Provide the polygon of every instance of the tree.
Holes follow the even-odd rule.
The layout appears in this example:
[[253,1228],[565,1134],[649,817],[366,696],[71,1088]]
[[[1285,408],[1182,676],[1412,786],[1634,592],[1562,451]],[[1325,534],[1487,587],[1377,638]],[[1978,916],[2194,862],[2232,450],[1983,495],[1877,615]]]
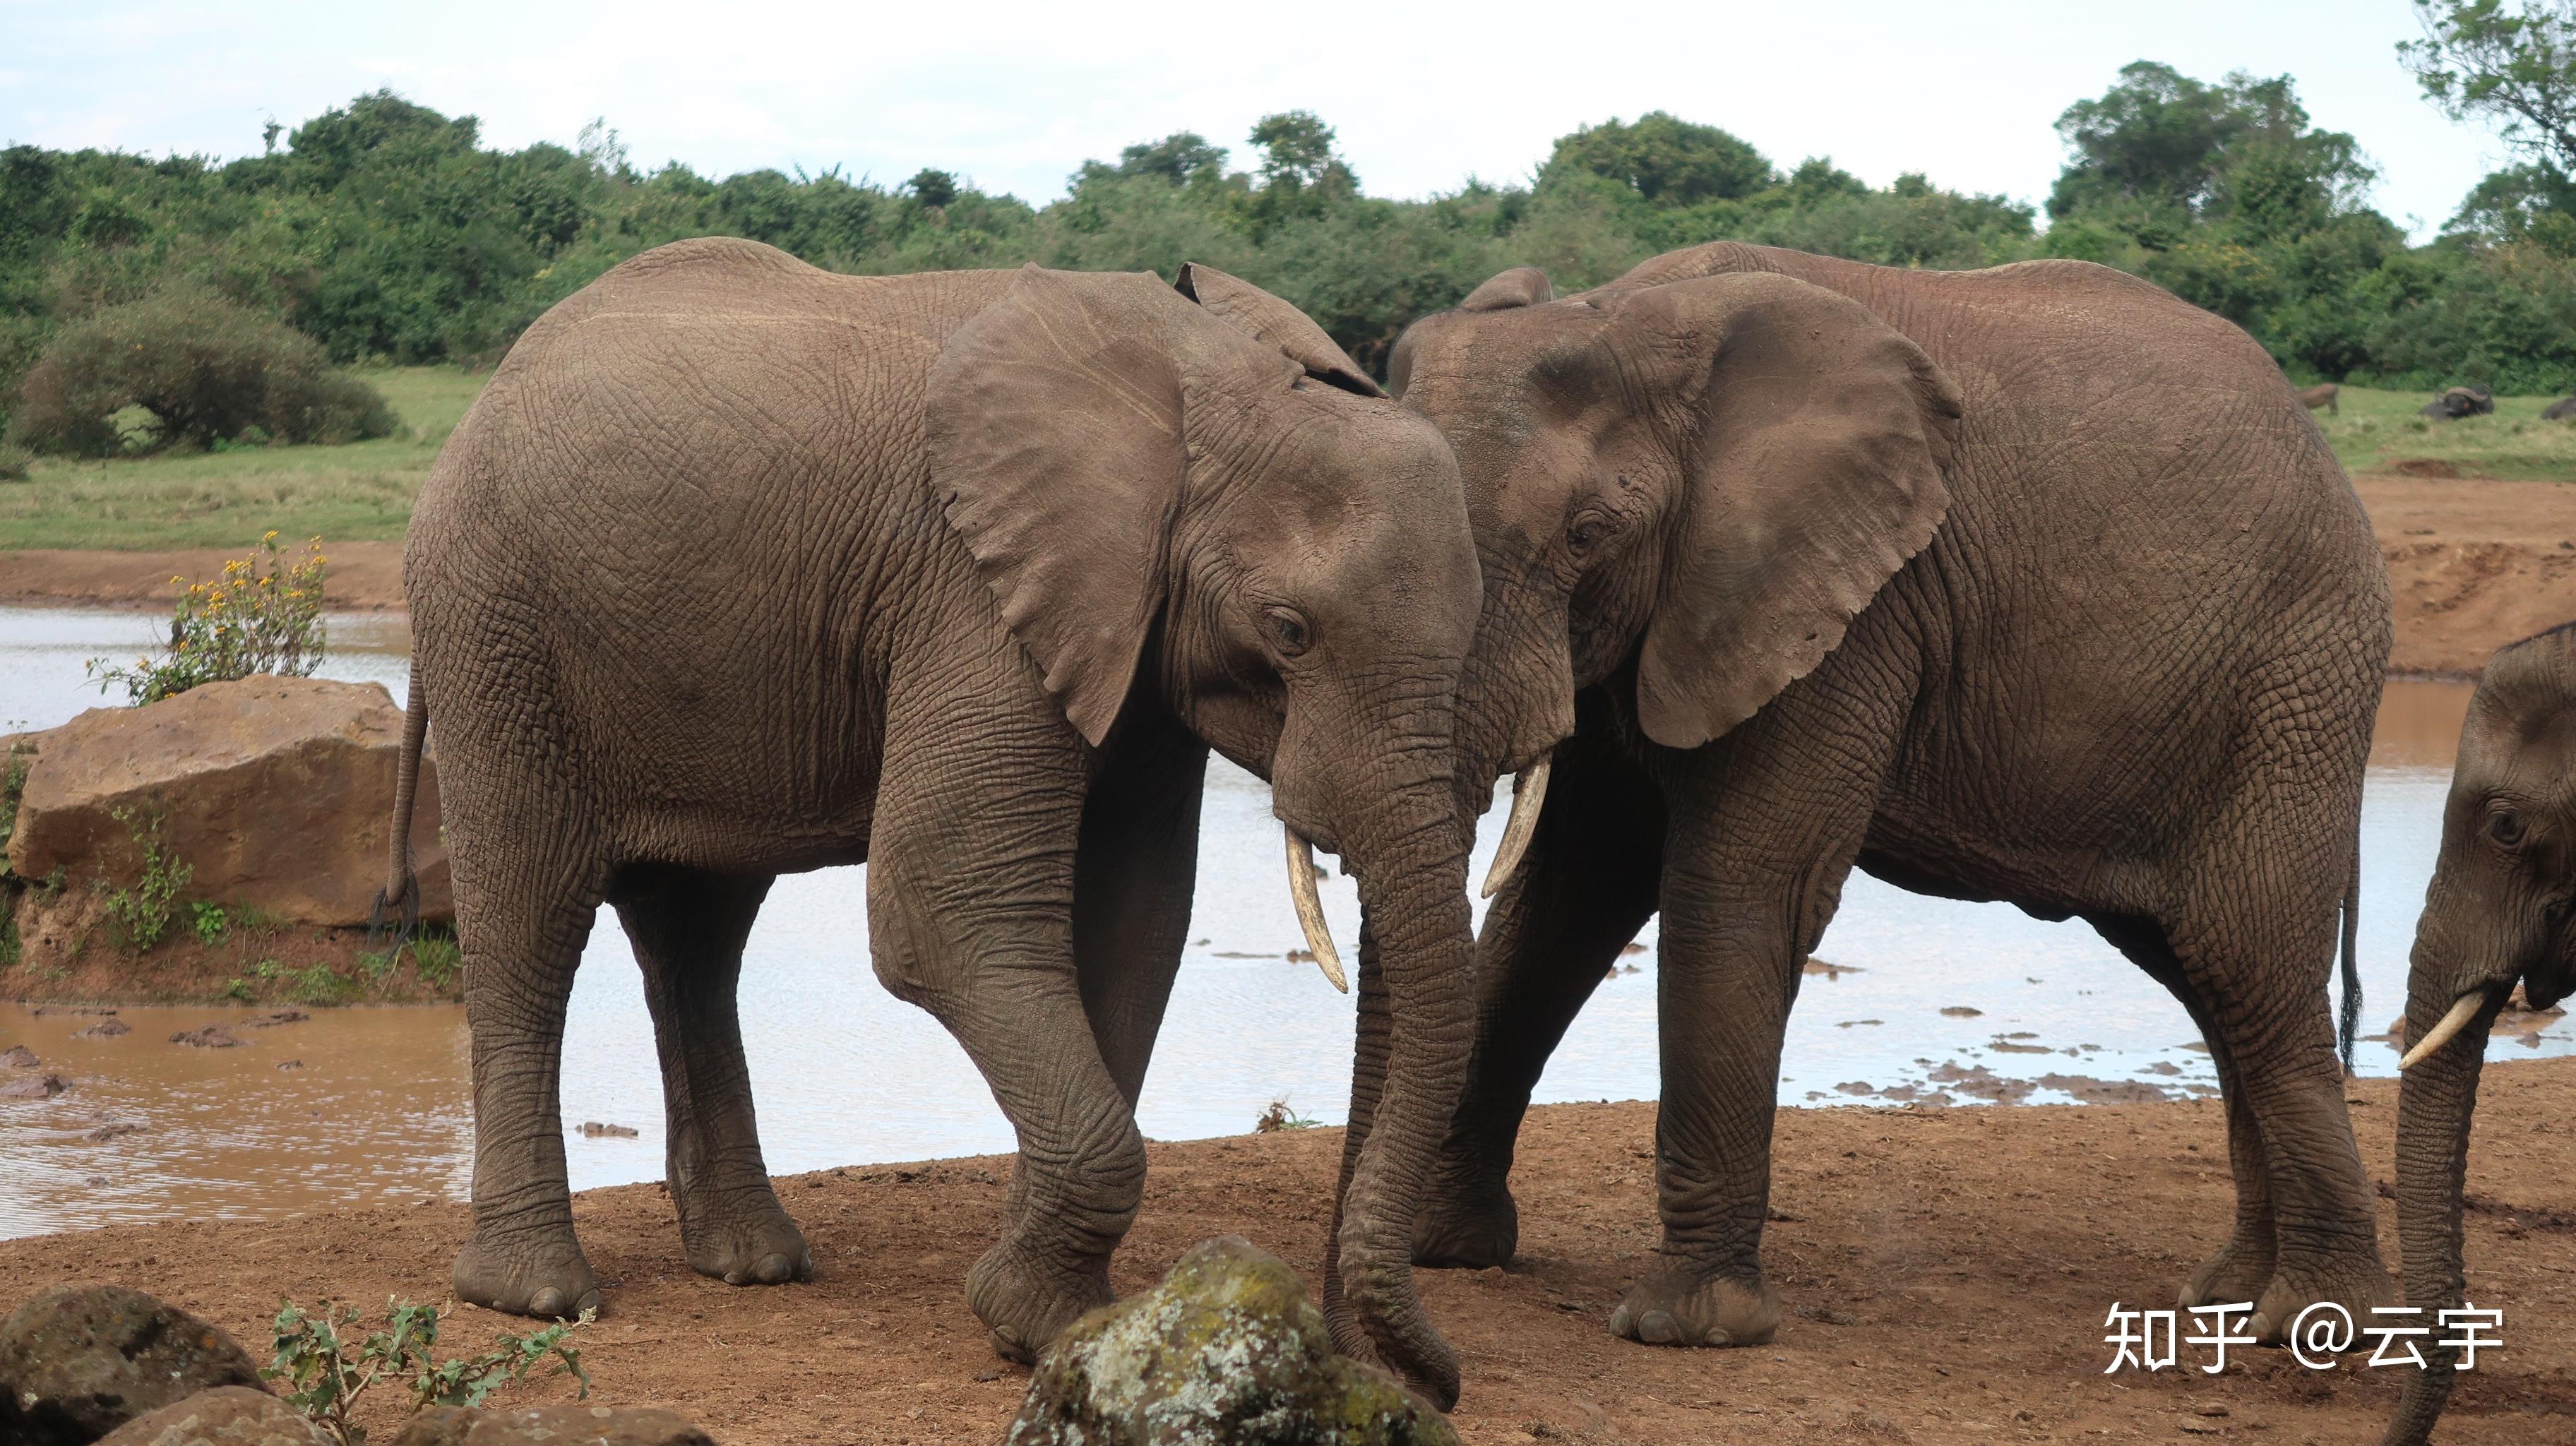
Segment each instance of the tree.
[[2564,174],[2576,173],[2576,0],[2523,0],[2509,11],[2501,0],[2415,0],[2424,39],[2399,43],[2400,59],[2417,78],[2427,97],[2455,120],[2486,120],[2509,145]]
[[956,177],[950,172],[925,167],[918,172],[906,183],[906,187],[923,206],[933,208],[945,208],[957,198],[960,188]]
[[[2308,216],[2313,224],[2356,205],[2376,176],[2349,134],[2314,130],[2288,75],[2264,79],[2234,71],[2212,87],[2160,63],[2139,60],[2121,68],[2119,81],[2104,96],[2070,105],[2055,125],[2073,154],[2046,203],[2053,219],[2090,208],[2177,209],[2196,219],[2247,208],[2279,218],[2288,209]],[[2258,157],[2263,175],[2231,190],[2230,174]]]
[[[1122,151],[1116,173],[1123,176],[1156,176],[1175,186],[1187,184],[1203,175],[1221,178],[1228,153],[1226,148],[1213,145],[1194,132],[1180,130],[1157,141],[1130,145]],[[1330,129],[1324,131],[1326,153],[1329,157]],[[1260,131],[1255,131],[1256,144],[1261,141]]]
[[1585,127],[1557,141],[1538,178],[1541,186],[1570,172],[1582,172],[1619,182],[1649,203],[1664,207],[1687,207],[1709,199],[1742,199],[1775,185],[1778,179],[1769,161],[1750,144],[1717,127],[1683,121],[1664,111],[1653,111],[1627,125],[1614,118],[1598,126]]

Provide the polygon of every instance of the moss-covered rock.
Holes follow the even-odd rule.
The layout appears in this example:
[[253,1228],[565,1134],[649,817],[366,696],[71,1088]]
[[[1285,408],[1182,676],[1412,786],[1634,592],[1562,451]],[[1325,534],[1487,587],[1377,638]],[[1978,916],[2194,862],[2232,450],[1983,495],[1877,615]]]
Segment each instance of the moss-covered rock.
[[1221,1237],[1192,1248],[1155,1290],[1092,1312],[1071,1326],[1039,1359],[1027,1399],[1006,1437],[1005,1446],[1454,1446],[1458,1438],[1442,1416],[1378,1367],[1334,1354],[1325,1322],[1286,1263],[1236,1237]]

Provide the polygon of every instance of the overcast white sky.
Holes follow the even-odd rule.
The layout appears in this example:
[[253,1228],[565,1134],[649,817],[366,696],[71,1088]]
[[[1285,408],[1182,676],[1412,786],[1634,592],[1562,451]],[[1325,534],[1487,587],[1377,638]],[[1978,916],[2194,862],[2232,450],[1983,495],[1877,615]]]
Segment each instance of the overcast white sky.
[[1248,155],[1244,134],[1260,114],[1302,106],[1328,120],[1369,193],[1412,197],[1452,188],[1471,173],[1499,181],[1526,177],[1556,136],[1580,124],[1662,108],[1739,133],[1783,165],[1820,153],[1875,184],[1918,169],[1943,185],[2040,201],[2064,158],[2050,123],[2072,100],[2101,93],[2126,61],[2154,58],[2209,80],[2231,69],[2291,74],[2318,124],[2353,133],[2383,173],[2375,204],[2423,234],[2503,155],[2489,135],[2452,124],[2423,102],[2392,50],[2417,29],[2407,0],[1997,0],[1854,0],[1805,4],[1678,3],[1271,5],[990,0],[735,5],[649,0],[611,6],[468,0],[392,5],[315,0],[162,4],[88,0],[0,0],[0,141],[229,156],[258,151],[265,119],[294,123],[382,85],[444,112],[480,115],[487,143],[571,142],[587,119],[604,115],[645,167],[676,158],[707,174],[799,165],[896,182],[931,164],[1043,203],[1078,163],[1181,128]]

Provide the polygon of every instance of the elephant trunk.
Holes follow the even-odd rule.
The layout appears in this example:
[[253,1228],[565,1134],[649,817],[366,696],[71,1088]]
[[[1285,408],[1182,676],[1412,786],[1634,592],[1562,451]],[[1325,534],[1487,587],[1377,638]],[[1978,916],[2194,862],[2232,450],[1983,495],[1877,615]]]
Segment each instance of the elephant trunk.
[[1461,1089],[1473,1036],[1471,920],[1465,891],[1466,849],[1447,775],[1393,793],[1346,852],[1359,878],[1363,917],[1352,1097],[1324,1287],[1325,1309],[1338,1350],[1395,1368],[1446,1410],[1458,1397],[1456,1354],[1425,1315],[1415,1291],[1411,1263],[1413,1219]]
[[[2476,1093],[2490,1027],[2507,991],[2489,988],[2479,1011],[2456,1036],[2416,1060],[2402,1075],[2395,1190],[2397,1198],[2407,1305],[2427,1314],[2461,1306],[2464,1296],[2462,1214],[2466,1164]],[[2453,1388],[2457,1351],[2427,1344],[2427,1367],[2405,1382],[2398,1409],[2383,1439],[2383,1446],[2419,1446],[2426,1441]],[[2407,1018],[2408,1039],[2421,1040],[2450,1013],[2460,995],[2458,971],[2431,966],[2429,953],[2419,948],[2412,970]],[[2436,1325],[2438,1314],[2416,1323]]]

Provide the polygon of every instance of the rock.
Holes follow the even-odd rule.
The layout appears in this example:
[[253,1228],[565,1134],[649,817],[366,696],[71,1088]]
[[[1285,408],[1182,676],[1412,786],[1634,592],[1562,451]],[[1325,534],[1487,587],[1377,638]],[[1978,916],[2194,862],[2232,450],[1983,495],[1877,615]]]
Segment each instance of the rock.
[[639,1138],[639,1131],[634,1128],[612,1123],[589,1121],[580,1126],[580,1133],[587,1138]]
[[103,1039],[119,1037],[132,1032],[132,1026],[119,1019],[111,1017],[93,1026],[76,1032],[72,1037],[84,1039]]
[[128,1422],[103,1439],[99,1446],[334,1446],[331,1437],[278,1398],[261,1389],[231,1386],[201,1392]]
[[1039,1359],[1026,1400],[1005,1437],[1005,1446],[1217,1446],[1253,1441],[1280,1446],[1434,1446],[1455,1446],[1457,1437],[1445,1419],[1380,1368],[1334,1354],[1324,1322],[1288,1265],[1237,1237],[1221,1237],[1192,1248],[1155,1290],[1094,1311],[1072,1325]]
[[25,1046],[18,1045],[0,1053],[0,1068],[16,1071],[30,1071],[41,1068],[41,1059]]
[[[94,709],[45,734],[36,763],[29,769],[7,858],[20,877],[42,879],[60,867],[71,880],[130,884],[143,869],[142,849],[118,810],[138,821],[158,812],[160,846],[192,871],[186,895],[252,906],[295,925],[363,925],[384,878],[386,846],[404,719],[383,685],[269,677],[206,684],[149,706]],[[425,919],[446,920],[453,915],[432,762],[424,758],[412,835]]]
[[59,1074],[12,1072],[10,1076],[0,1077],[0,1099],[43,1099],[58,1095],[70,1088],[70,1082]]
[[85,1133],[83,1140],[94,1143],[104,1143],[123,1136],[143,1132],[145,1127],[138,1124],[122,1122],[110,1122]]
[[309,1021],[310,1017],[303,1009],[287,1008],[242,1020],[240,1028],[268,1028]]
[[[85,1446],[136,1418],[220,1386],[259,1387],[255,1364],[222,1329],[136,1290],[112,1286],[54,1286],[30,1296],[0,1328],[0,1395],[17,1413],[14,1432],[0,1432],[0,1437],[25,1446]],[[180,1436],[166,1439],[181,1443],[199,1438]]]
[[576,1404],[512,1410],[475,1410],[434,1406],[412,1417],[390,1446],[714,1446],[710,1436],[668,1409],[652,1407],[613,1407]]
[[291,1059],[276,1063],[275,1068],[280,1071],[301,1070],[305,1068],[304,1062],[299,1059]]
[[169,1036],[170,1042],[201,1048],[228,1048],[240,1046],[243,1042],[222,1024],[209,1024],[194,1030],[176,1032]]

